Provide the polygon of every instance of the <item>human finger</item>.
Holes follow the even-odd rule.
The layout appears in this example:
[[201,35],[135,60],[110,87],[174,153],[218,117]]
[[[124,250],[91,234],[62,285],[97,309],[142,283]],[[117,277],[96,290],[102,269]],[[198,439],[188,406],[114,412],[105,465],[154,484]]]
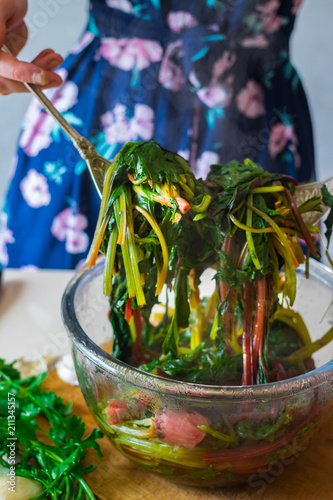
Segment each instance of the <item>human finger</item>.
[[[0,96],[5,96],[14,93],[28,93],[29,91],[24,85],[23,83],[10,80],[6,79],[0,77]],[[52,80],[47,84],[39,87],[43,90],[59,87],[62,82],[58,80]]]
[[63,59],[62,56],[51,49],[46,49],[40,53],[32,62],[34,64],[44,69],[49,71],[53,71],[57,68],[63,63]]
[[46,85],[53,81],[61,83],[61,79],[60,76],[53,72],[43,68],[33,63],[29,63],[18,60],[13,56],[0,51],[0,77],[19,82],[23,82],[32,83],[40,85]]

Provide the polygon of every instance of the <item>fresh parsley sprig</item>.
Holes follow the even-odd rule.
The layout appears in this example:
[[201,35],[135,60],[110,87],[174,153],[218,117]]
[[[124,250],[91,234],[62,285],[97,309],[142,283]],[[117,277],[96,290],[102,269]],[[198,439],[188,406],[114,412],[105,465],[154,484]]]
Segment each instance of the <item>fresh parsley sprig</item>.
[[96,451],[99,458],[103,455],[96,440],[103,437],[103,433],[96,428],[84,439],[85,425],[82,419],[71,413],[72,404],[65,405],[62,399],[53,392],[43,391],[42,384],[47,376],[46,373],[21,380],[20,374],[14,367],[14,363],[8,364],[0,358],[0,463],[5,467],[9,466],[8,462],[3,458],[8,452],[8,440],[11,436],[8,423],[8,394],[15,398],[15,419],[13,423],[18,451],[21,453],[21,461],[15,465],[15,475],[39,481],[43,488],[42,497],[54,500],[87,499],[94,500],[95,496],[85,481],[82,476],[92,471],[94,466],[83,467],[81,463],[86,454],[88,448],[92,448]]

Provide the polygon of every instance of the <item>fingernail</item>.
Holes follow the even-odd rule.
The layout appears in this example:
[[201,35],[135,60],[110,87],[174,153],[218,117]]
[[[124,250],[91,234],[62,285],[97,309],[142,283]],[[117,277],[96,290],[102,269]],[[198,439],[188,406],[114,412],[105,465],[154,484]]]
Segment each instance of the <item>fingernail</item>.
[[41,85],[45,85],[48,81],[48,80],[44,72],[40,71],[36,71],[32,76],[32,82],[35,84]]

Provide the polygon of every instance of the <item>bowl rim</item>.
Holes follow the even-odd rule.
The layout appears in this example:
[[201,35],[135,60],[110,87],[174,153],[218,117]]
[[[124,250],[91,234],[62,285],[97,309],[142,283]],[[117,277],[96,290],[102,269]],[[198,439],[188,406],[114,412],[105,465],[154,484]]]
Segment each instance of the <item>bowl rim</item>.
[[[244,386],[231,386],[209,385],[167,379],[150,373],[144,372],[121,361],[109,354],[100,347],[85,333],[76,316],[75,309],[75,297],[78,290],[87,280],[91,280],[103,273],[105,259],[101,258],[94,267],[89,270],[85,267],[75,274],[67,285],[62,297],[61,306],[62,319],[71,342],[77,349],[97,367],[101,368],[114,377],[143,388],[164,393],[195,398],[222,398],[228,400],[243,400],[268,398],[278,398],[296,394],[317,387],[330,380],[333,382],[333,359],[321,366],[302,375],[281,381],[258,385]],[[333,271],[323,264],[310,258],[310,270],[327,286],[333,287]],[[304,273],[305,267],[304,265],[297,269]]]

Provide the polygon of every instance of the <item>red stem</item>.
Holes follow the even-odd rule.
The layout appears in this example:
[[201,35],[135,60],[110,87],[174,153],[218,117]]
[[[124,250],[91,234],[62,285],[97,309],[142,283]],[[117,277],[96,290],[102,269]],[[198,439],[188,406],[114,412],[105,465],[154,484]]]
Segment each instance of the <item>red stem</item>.
[[140,352],[139,348],[141,344],[142,334],[143,319],[140,313],[140,309],[134,309],[133,312],[134,321],[136,332],[136,339],[132,344],[132,358],[134,365],[139,365],[140,363]]
[[128,298],[126,302],[125,310],[125,314],[124,317],[128,324],[129,323],[130,323],[131,318],[132,314],[132,298]]
[[252,340],[252,296],[253,288],[252,284],[248,281],[245,282],[244,291],[245,307],[243,321],[243,335],[242,339],[243,359],[243,372],[242,385],[252,385],[254,382],[253,363]]
[[266,288],[265,284],[266,280],[265,277],[263,277],[257,281],[256,306],[255,318],[253,328],[253,353],[254,377],[256,376],[258,359],[262,356],[262,349],[264,333],[265,317]]

